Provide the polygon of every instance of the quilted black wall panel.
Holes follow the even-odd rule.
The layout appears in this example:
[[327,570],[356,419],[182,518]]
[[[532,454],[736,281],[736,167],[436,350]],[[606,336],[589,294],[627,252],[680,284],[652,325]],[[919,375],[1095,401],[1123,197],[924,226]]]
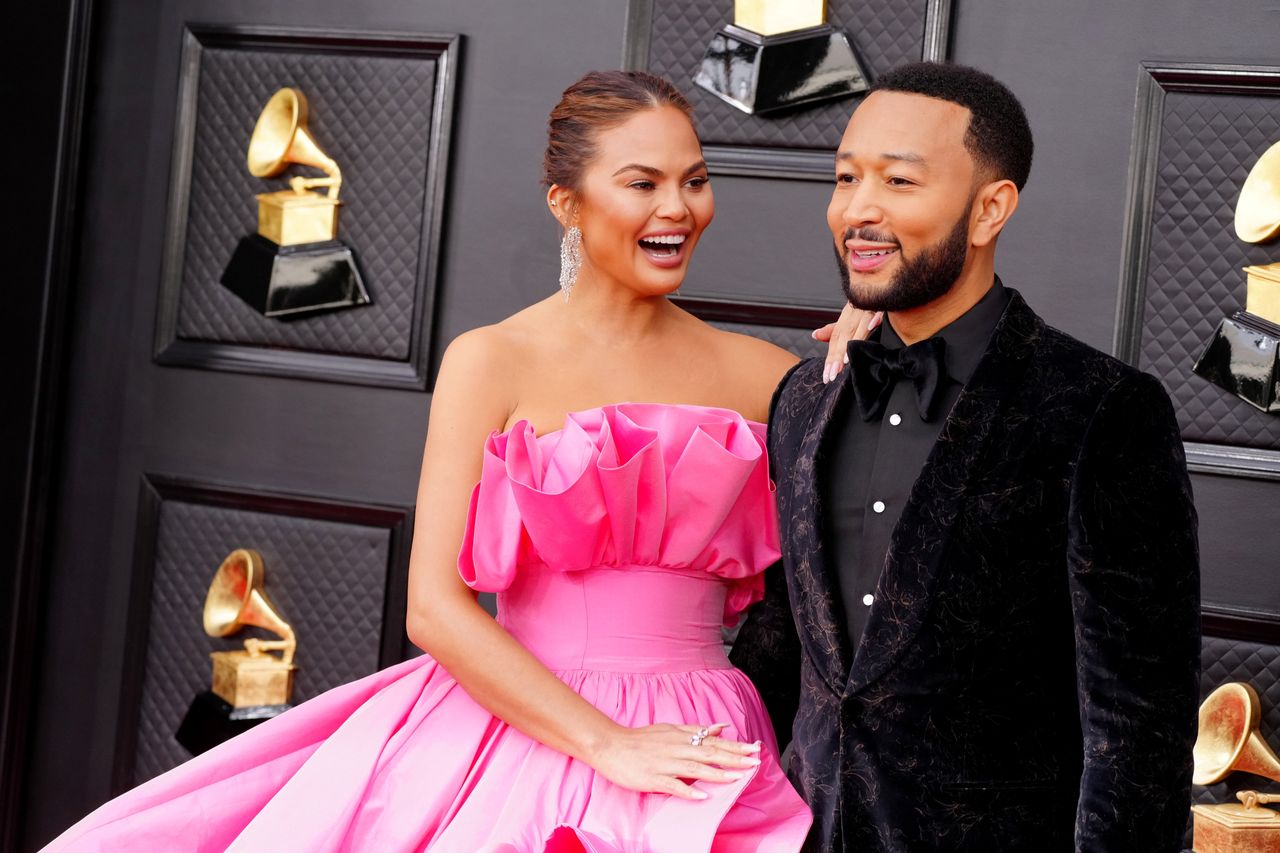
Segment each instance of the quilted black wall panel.
[[1280,418],[1264,414],[1190,371],[1221,318],[1245,305],[1245,277],[1241,267],[1280,259],[1277,245],[1261,246],[1244,243],[1233,232],[1233,218],[1240,187],[1259,156],[1280,137],[1280,94],[1229,95],[1212,93],[1170,92],[1165,98],[1150,226],[1150,242],[1139,366],[1161,377],[1173,398],[1185,440],[1266,449],[1280,448]]
[[[210,47],[203,52],[178,329],[180,338],[275,346],[403,360],[407,358],[422,239],[427,141],[430,133],[435,62],[398,57],[310,55],[303,53],[263,53]],[[256,193],[285,189],[292,174],[316,175],[315,170],[294,167],[274,179],[256,179],[245,170],[245,153],[257,116],[272,93],[284,85],[299,87],[310,101],[310,125],[314,138],[344,170],[339,236],[357,252],[374,303],[370,306],[288,322],[265,319],[218,282],[240,236],[257,231]]]
[[[839,100],[797,112],[771,117],[750,116],[723,102],[691,83],[711,36],[734,18],[732,0],[698,3],[681,0],[653,0],[647,68],[670,79],[689,97],[695,108],[699,133],[704,143],[806,149],[835,150],[856,100]],[[919,0],[832,0],[827,3],[829,24],[844,29],[872,79],[899,64],[920,60],[925,52],[927,2]]]
[[1188,461],[1195,470],[1275,479],[1280,473],[1280,418],[1267,415],[1191,372],[1192,367],[1221,319],[1244,306],[1246,292],[1244,266],[1280,259],[1280,246],[1246,244],[1234,234],[1234,212],[1241,186],[1262,153],[1280,137],[1280,67],[1144,62],[1139,70],[1136,117],[1128,193],[1128,222],[1124,237],[1116,347],[1117,355],[1160,377],[1172,397],[1188,449]]
[[[459,36],[265,28],[192,26],[185,31],[155,346],[160,363],[422,389],[427,387],[434,294],[438,270]],[[286,321],[264,318],[218,282],[240,238],[257,230],[257,194],[284,189],[292,175],[319,173],[307,167],[291,167],[276,178],[260,179],[247,173],[246,150],[258,116],[271,95],[284,85],[299,88],[309,101],[308,127],[317,144],[341,166],[343,177],[338,237],[355,250],[373,304]]]
[[140,531],[140,536],[154,535],[154,559],[147,611],[149,615],[132,782],[139,783],[177,765],[191,756],[172,738],[193,696],[210,687],[210,652],[241,648],[246,637],[267,635],[255,628],[225,639],[210,638],[202,631],[201,614],[208,587],[219,564],[236,547],[251,547],[263,554],[266,593],[298,634],[294,703],[300,703],[332,687],[375,671],[379,665],[384,632],[383,618],[393,554],[393,532],[387,528],[166,499],[160,504],[154,532]]

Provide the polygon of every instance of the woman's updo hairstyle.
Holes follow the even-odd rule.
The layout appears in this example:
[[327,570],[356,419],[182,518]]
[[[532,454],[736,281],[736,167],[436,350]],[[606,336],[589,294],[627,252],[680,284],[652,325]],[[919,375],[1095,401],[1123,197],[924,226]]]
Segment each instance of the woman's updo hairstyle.
[[548,142],[543,165],[543,182],[548,186],[554,184],[574,190],[579,190],[583,172],[596,154],[595,139],[597,133],[620,124],[636,112],[663,106],[673,106],[692,120],[692,107],[683,95],[666,79],[641,71],[595,71],[587,74],[564,91],[561,99],[549,116]]

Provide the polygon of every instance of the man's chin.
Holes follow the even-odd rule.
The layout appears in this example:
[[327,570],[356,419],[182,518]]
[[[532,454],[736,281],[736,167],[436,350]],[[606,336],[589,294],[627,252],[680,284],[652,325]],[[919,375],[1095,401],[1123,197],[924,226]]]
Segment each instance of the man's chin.
[[879,270],[869,273],[859,273],[849,269],[845,282],[846,297],[852,306],[863,310],[879,310],[878,306],[883,302],[886,295],[891,289],[893,281],[892,273],[884,274]]

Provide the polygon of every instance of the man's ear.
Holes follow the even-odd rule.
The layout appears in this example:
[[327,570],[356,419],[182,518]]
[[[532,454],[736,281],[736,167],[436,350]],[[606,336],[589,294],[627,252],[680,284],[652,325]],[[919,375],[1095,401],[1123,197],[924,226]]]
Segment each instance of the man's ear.
[[1019,192],[1016,186],[1012,181],[1005,179],[989,183],[981,187],[975,196],[972,211],[971,244],[980,247],[993,243],[1018,206]]
[[569,228],[574,222],[576,218],[576,201],[573,191],[568,188],[554,183],[548,190],[546,198],[549,209],[564,228]]

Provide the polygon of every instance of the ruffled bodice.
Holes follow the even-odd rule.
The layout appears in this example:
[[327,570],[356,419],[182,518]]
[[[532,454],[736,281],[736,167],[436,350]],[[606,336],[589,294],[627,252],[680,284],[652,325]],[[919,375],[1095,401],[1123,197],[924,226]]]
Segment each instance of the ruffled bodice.
[[766,457],[764,426],[730,410],[689,405],[624,403],[568,414],[563,428],[539,437],[525,420],[486,441],[481,479],[474,491],[458,566],[465,581],[479,591],[502,592],[510,589],[518,573],[577,572],[600,569],[673,571],[720,578],[725,592],[722,616],[728,625],[763,593],[761,571],[779,557],[777,521]]

